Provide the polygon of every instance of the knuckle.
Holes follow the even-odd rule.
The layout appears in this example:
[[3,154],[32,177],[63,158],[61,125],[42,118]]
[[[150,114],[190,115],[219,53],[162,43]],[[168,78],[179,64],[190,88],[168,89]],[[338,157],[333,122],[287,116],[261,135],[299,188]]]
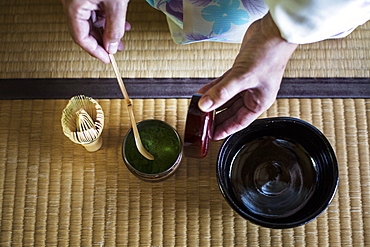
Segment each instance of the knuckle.
[[85,44],[84,40],[81,36],[77,35],[73,35],[72,38],[75,43],[80,46],[83,47],[85,46]]
[[248,122],[248,118],[247,115],[237,115],[235,121],[235,127],[237,130],[241,130],[242,129],[246,126]]
[[116,30],[105,30],[106,36],[109,40],[119,41],[123,36],[124,32],[124,30],[118,30],[114,29]]
[[229,90],[225,87],[219,87],[215,89],[215,93],[216,97],[223,100],[227,100],[227,99],[231,98],[231,96]]

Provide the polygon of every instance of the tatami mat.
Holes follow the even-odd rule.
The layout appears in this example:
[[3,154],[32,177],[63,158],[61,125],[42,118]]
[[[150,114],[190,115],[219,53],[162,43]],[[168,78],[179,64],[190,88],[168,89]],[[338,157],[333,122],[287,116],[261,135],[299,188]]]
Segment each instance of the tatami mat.
[[[5,246],[212,246],[340,246],[370,246],[370,149],[369,145],[370,119],[370,99],[320,99],[280,99],[261,117],[280,116],[298,117],[313,124],[324,132],[336,151],[340,169],[340,180],[337,194],[329,208],[315,220],[302,227],[284,230],[273,230],[256,226],[238,216],[223,199],[217,185],[215,173],[215,163],[220,143],[213,143],[209,156],[201,160],[185,158],[176,174],[165,182],[151,183],[141,181],[128,172],[121,157],[121,142],[130,125],[123,99],[99,99],[106,116],[102,150],[90,154],[63,135],[60,123],[61,112],[69,100],[0,100],[0,245]],[[0,2],[0,79],[15,78],[114,78],[113,68],[91,57],[73,43],[68,32],[60,1],[56,0],[14,0]],[[133,28],[123,39],[126,50],[115,55],[124,78],[210,78],[219,76],[231,66],[240,45],[207,42],[181,46],[172,43],[164,15],[153,9],[143,0],[130,0],[128,19]],[[346,38],[299,46],[288,65],[285,77],[370,77],[370,21]],[[138,120],[155,118],[164,120],[174,126],[183,136],[188,99],[134,99],[134,108]]]
[[[123,100],[99,100],[105,113],[106,124],[102,135],[103,147],[98,152],[88,153],[83,147],[73,143],[63,135],[60,123],[61,112],[68,100],[0,100],[1,123],[0,128],[0,230],[1,246],[212,246],[341,246],[370,246],[370,173],[369,162],[370,100],[356,99],[280,99],[261,117],[284,116],[298,117],[311,123],[323,131],[335,149],[339,163],[340,177],[338,192],[329,208],[315,220],[298,228],[283,230],[273,230],[256,226],[237,215],[223,199],[218,187],[215,172],[215,164],[220,142],[213,143],[208,157],[201,159],[184,158],[179,169],[174,176],[163,182],[157,183],[144,182],[133,176],[124,165],[121,155],[121,142],[130,125]],[[154,118],[164,120],[176,128],[183,137],[188,99],[135,99],[134,108],[138,120]]]
[[[69,34],[60,2],[56,0],[13,0],[0,2],[0,78],[101,78],[114,77],[111,67],[102,63],[91,57],[74,43]],[[239,48],[239,44],[227,44],[208,42],[179,46],[172,42],[164,15],[151,7],[143,0],[131,0],[129,6],[128,20],[132,25],[132,31],[128,32],[123,40],[125,44],[126,50],[116,55],[123,77],[140,78],[154,77],[159,78],[184,78],[195,77],[200,78],[217,77],[224,73],[232,64]],[[370,77],[369,67],[370,61],[370,22],[359,28],[345,39],[337,40],[330,40],[313,44],[300,46],[293,56],[288,65],[285,76],[290,77]]]

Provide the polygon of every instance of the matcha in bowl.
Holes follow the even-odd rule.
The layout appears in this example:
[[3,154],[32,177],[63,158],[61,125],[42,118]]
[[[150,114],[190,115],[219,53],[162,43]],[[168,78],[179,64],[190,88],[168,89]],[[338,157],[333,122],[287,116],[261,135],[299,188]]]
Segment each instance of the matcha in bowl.
[[129,130],[124,139],[122,149],[124,162],[129,170],[136,176],[141,179],[148,181],[155,181],[162,180],[169,177],[175,172],[179,165],[182,157],[182,142],[180,137],[176,130],[170,125],[160,120],[152,119],[142,121],[137,124],[141,140],[146,150],[154,156],[154,160],[148,160],[140,154],[136,146],[132,129]]

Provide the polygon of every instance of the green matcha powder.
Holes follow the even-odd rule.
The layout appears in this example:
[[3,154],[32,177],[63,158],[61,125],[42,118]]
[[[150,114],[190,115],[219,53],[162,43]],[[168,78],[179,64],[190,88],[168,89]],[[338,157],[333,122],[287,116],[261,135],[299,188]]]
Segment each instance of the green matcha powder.
[[180,152],[180,144],[176,134],[174,133],[172,129],[166,126],[160,127],[154,126],[150,126],[141,130],[139,129],[141,140],[146,150],[154,156],[154,160],[149,160],[142,156],[137,149],[134,138],[132,132],[130,133],[130,137],[127,139],[125,152],[127,159],[132,166],[141,172],[148,174],[154,174],[162,172],[166,170],[172,166],[176,161]]

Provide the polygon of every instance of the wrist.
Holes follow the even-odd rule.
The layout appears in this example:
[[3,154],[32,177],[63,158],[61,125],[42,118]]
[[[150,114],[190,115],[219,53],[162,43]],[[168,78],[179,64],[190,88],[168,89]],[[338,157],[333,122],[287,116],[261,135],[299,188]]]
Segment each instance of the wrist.
[[282,37],[279,29],[273,20],[270,14],[271,13],[268,13],[261,19],[260,26],[261,33],[264,37],[268,44],[276,48],[279,47],[279,49],[284,49],[287,55],[289,55],[288,59],[297,47],[299,45],[292,43],[290,43],[284,39]]

